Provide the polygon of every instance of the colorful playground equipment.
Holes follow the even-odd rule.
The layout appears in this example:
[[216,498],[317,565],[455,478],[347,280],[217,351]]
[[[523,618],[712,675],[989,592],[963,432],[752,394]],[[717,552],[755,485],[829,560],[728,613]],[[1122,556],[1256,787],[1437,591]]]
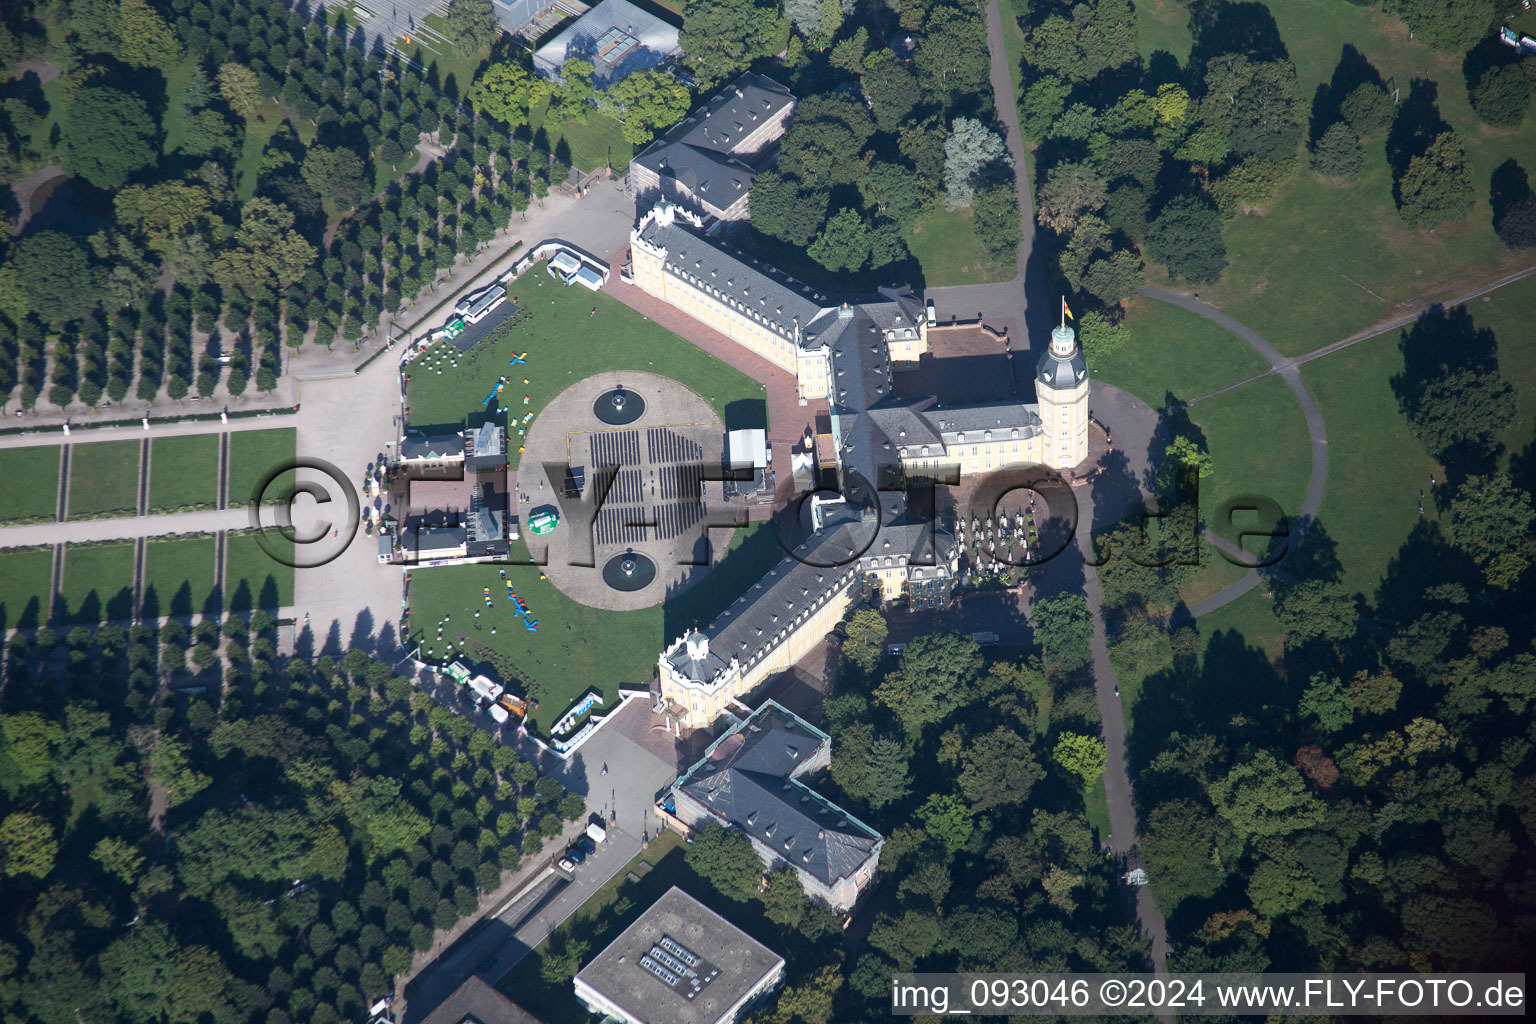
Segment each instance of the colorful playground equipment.
[[517,596],[510,581],[506,581],[507,595],[508,599],[514,602],[516,613],[523,621],[526,629],[530,631],[536,631],[539,625],[538,620],[532,619],[526,606],[522,599]]
[[489,588],[483,588],[483,595],[484,601],[487,606],[491,606],[492,603],[491,592]]
[[508,365],[526,365],[527,357],[528,353],[526,352],[514,355],[513,359],[509,361]]
[[482,401],[482,405],[489,404],[501,394],[508,381],[506,377],[502,376],[490,394]]

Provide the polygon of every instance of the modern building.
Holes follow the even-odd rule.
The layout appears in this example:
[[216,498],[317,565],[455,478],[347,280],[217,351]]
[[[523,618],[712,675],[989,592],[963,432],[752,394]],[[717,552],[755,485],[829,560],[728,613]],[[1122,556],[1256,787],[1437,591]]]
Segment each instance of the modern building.
[[691,828],[714,822],[745,832],[765,866],[782,864],[794,869],[808,894],[839,910],[850,910],[875,878],[884,837],[810,787],[806,779],[829,766],[831,741],[826,735],[770,699],[716,740],[670,790],[671,812]]
[[469,325],[477,324],[506,300],[506,287],[498,283],[465,296],[455,305],[455,312]]
[[488,420],[479,427],[466,430],[463,435],[464,449],[464,467],[466,472],[473,473],[500,472],[508,468],[508,458],[505,427],[492,420]]
[[849,501],[820,509],[812,536],[713,622],[674,641],[658,658],[662,710],[680,727],[707,728],[774,674],[795,664],[863,594],[883,602],[905,597],[927,607],[942,602],[959,567],[954,535],[932,523],[933,514],[907,508],[903,480],[982,474],[1010,466],[1043,465],[1064,470],[1088,457],[1088,369],[1071,327],[1058,326],[1036,369],[1034,404],[1013,400],[949,405],[940,396],[898,397],[892,374],[915,364],[928,349],[928,313],[920,295],[891,287],[864,301],[837,301],[702,234],[702,219],[663,201],[646,213],[630,236],[633,283],[795,375],[802,400],[828,399],[830,430],[824,450]]
[[784,977],[784,959],[675,886],[671,888],[582,969],[574,979],[575,994],[591,1013],[607,1022],[627,1024],[735,1024],[764,996],[778,988]]
[[706,217],[732,221],[747,219],[749,191],[755,174],[766,167],[776,154],[776,144],[794,110],[795,100],[786,87],[762,75],[746,73],[719,92],[701,108],[667,132],[631,161],[626,183],[630,193],[642,208],[662,198]]
[[633,72],[654,68],[680,51],[678,28],[626,0],[603,0],[595,6],[581,14],[573,23],[540,46],[534,55],[534,69],[549,80],[560,81],[560,69],[566,59],[577,58],[589,61],[594,66],[593,83],[600,91]]

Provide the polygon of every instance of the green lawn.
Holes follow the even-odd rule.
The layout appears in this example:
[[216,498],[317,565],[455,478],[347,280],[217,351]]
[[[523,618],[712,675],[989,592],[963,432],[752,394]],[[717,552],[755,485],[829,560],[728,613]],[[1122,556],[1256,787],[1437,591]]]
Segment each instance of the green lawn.
[[[419,45],[421,53],[420,60],[437,73],[439,82],[445,84],[451,76],[461,96],[473,83],[478,69],[490,56],[490,48],[473,51],[412,34],[412,41]],[[443,33],[446,23],[446,16],[435,11],[422,18],[425,25],[439,33]]]
[[9,483],[0,489],[0,522],[19,523],[55,520],[57,513],[59,473],[61,450],[56,444],[0,450],[0,477]]
[[1431,232],[1407,229],[1395,211],[1382,137],[1366,139],[1366,169],[1360,179],[1347,185],[1325,184],[1304,168],[1264,215],[1240,217],[1226,228],[1225,239],[1231,265],[1218,285],[1200,287],[1202,296],[1260,332],[1287,355],[1309,351],[1380,321],[1463,292],[1531,262],[1531,255],[1509,252],[1493,234],[1488,196],[1491,173],[1511,156],[1531,170],[1536,156],[1536,116],[1528,116],[1519,131],[1492,131],[1479,123],[1468,102],[1460,55],[1439,54],[1405,37],[1401,23],[1364,6],[1325,0],[1294,0],[1269,6],[1298,71],[1298,95],[1308,98],[1331,77],[1345,43],[1353,45],[1406,94],[1416,77],[1435,81],[1439,113],[1467,143],[1477,201],[1469,217]]
[[1533,313],[1536,309],[1536,276],[1503,287],[1466,305],[1477,327],[1491,329],[1499,340],[1498,353],[1501,371],[1518,389],[1519,417],[1499,438],[1511,451],[1518,451],[1536,439],[1536,332],[1533,328]]
[[215,596],[215,539],[211,537],[188,537],[175,539],[149,540],[146,545],[142,603],[143,614],[146,619],[164,615],[185,616],[212,610],[210,598]]
[[1186,5],[1173,0],[1141,0],[1136,5],[1136,12],[1140,52],[1147,61],[1156,51],[1163,50],[1177,58],[1181,65],[1187,61],[1193,42],[1189,29],[1189,12]]
[[[1104,782],[1101,775],[1093,786],[1084,792],[1084,813],[1101,842],[1106,841],[1111,834],[1111,829]],[[1130,706],[1125,705],[1126,717],[1130,717]]]
[[[511,285],[511,291],[533,316],[465,356],[441,342],[445,356],[458,356],[458,367],[429,353],[413,363],[407,390],[408,420],[413,427],[426,431],[455,430],[483,422],[482,401],[504,372],[510,379],[507,404],[510,436],[515,439],[525,413],[537,416],[547,403],[571,385],[598,372],[634,370],[661,373],[678,380],[710,403],[728,425],[763,426],[764,386],[607,295],[561,286],[547,275],[541,263]],[[508,367],[510,358],[527,351],[527,364]],[[528,405],[521,404],[524,393],[532,398]],[[515,468],[518,460],[514,449],[510,461]]]
[[[232,533],[227,536],[224,595],[224,603],[227,610],[241,613],[256,607],[269,610],[293,605],[295,569],[268,556],[253,535],[246,533]],[[281,538],[274,534],[273,541],[281,544]]]
[[64,553],[63,582],[57,599],[54,620],[61,623],[76,624],[128,619],[133,615],[133,582],[135,543],[126,541],[82,546],[68,545]]
[[[591,171],[608,164],[617,176],[625,173],[635,148],[622,137],[622,125],[608,114],[593,112],[585,124],[571,123],[562,126],[545,123],[548,100],[531,110],[530,129],[537,144],[558,158],[582,171]],[[542,130],[545,138],[538,136]]]
[[[1345,584],[1371,598],[1389,565],[1417,523],[1419,492],[1439,469],[1410,433],[1389,380],[1404,367],[1398,345],[1402,332],[1392,332],[1304,365],[1302,374],[1315,395],[1329,430],[1330,465],[1327,491],[1319,519],[1336,546]],[[1492,329],[1498,337],[1500,368],[1518,387],[1521,417],[1501,438],[1507,447],[1517,451],[1536,438],[1536,352],[1530,343],[1530,314],[1536,307],[1536,279],[1525,279],[1468,305],[1476,327]],[[1427,515],[1434,516],[1434,503],[1426,503]]]
[[181,511],[217,507],[218,490],[219,434],[199,434],[156,438],[151,442],[149,507],[152,512]]
[[141,443],[135,440],[78,444],[71,446],[68,518],[86,518],[102,516],[136,515],[138,506]]
[[165,136],[162,149],[163,154],[172,154],[181,143],[184,132],[184,118],[179,116],[181,109],[181,99],[196,63],[196,58],[189,56],[176,66],[164,71],[166,78],[165,86],[167,106],[167,113],[164,119]]
[[1294,518],[1301,508],[1311,467],[1311,451],[1305,423],[1294,395],[1281,377],[1272,376],[1210,399],[1187,409],[1192,421],[1204,433],[1215,470],[1201,482],[1201,508],[1209,522],[1227,499],[1246,494],[1258,494],[1276,500],[1288,516]]
[[[514,614],[496,564],[413,570],[409,586],[410,617],[407,632],[410,647],[420,644],[424,661],[445,661],[460,640],[470,658],[489,662],[503,682],[534,697],[541,705],[530,717],[530,727],[542,734],[590,687],[599,687],[611,707],[620,685],[645,686],[652,679],[659,651],[690,626],[705,624],[740,595],[744,580],[758,580],[783,555],[770,525],[754,524],[750,529],[733,531],[732,543],[722,562],[700,583],[662,605],[630,613],[593,609],[565,595],[527,563],[527,550],[522,542],[514,543],[506,575],[540,627],[529,632]],[[487,608],[481,595],[484,588],[492,590],[493,603]],[[445,615],[450,616],[439,642],[436,629]]]
[[52,602],[50,590],[53,547],[37,547],[24,549],[0,550],[0,630],[16,627],[37,627],[47,622]]
[[243,202],[251,198],[255,190],[260,169],[262,151],[284,117],[281,106],[269,98],[263,98],[258,104],[255,116],[246,121],[242,150],[234,168],[234,175],[237,197]]
[[1283,648],[1283,631],[1274,614],[1272,597],[1262,584],[1225,606],[1196,621],[1203,644],[1203,651],[1208,649],[1211,641],[1219,633],[1234,631],[1242,635],[1247,644],[1258,647],[1272,660],[1278,659]]
[[1169,395],[1186,401],[1263,372],[1269,365],[1248,343],[1210,320],[1176,306],[1139,296],[1128,304],[1126,324],[1130,331],[1130,340],[1109,355],[1092,360],[1093,378],[1129,391],[1157,410],[1166,407]]
[[228,502],[229,507],[240,507],[250,504],[255,489],[267,473],[293,459],[296,454],[296,429],[289,427],[255,431],[234,431],[229,435]]
[[918,218],[906,239],[909,249],[922,268],[925,287],[932,287],[1005,281],[1014,278],[1014,266],[999,268],[989,258],[978,241],[973,226],[973,212],[969,207],[952,210],[941,207]]

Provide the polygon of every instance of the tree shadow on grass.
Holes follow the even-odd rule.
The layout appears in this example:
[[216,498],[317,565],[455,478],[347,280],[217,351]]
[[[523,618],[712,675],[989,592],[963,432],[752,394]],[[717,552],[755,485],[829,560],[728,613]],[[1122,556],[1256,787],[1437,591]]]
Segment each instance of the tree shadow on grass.
[[1317,140],[1330,125],[1341,118],[1340,105],[1360,85],[1369,83],[1386,88],[1379,72],[1364,54],[1351,44],[1346,44],[1342,47],[1340,59],[1329,82],[1318,86],[1313,101],[1309,137],[1313,141]]
[[1288,52],[1272,13],[1266,4],[1257,2],[1228,2],[1224,0],[1201,0],[1190,5],[1189,25],[1194,41],[1187,66],[1203,76],[1206,63],[1220,55],[1241,54],[1256,62],[1263,62],[1289,59]]
[[1527,171],[1514,159],[1510,157],[1497,167],[1490,177],[1490,203],[1492,210],[1492,224],[1496,227],[1511,208],[1532,196],[1533,192]]
[[1440,113],[1437,106],[1438,84],[1432,80],[1416,78],[1411,82],[1408,93],[1400,103],[1386,139],[1386,152],[1394,177],[1394,200],[1399,198],[1396,182],[1403,175],[1413,157],[1421,155],[1438,135],[1451,129]]

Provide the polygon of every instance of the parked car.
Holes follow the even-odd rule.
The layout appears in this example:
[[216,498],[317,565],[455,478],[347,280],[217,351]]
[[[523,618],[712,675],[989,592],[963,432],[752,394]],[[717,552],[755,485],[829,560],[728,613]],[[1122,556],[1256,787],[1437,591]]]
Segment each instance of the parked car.
[[574,846],[584,854],[589,856],[595,854],[598,845],[588,836],[583,836]]
[[570,847],[566,852],[566,857],[575,863],[580,865],[586,859],[587,853],[578,845]]

